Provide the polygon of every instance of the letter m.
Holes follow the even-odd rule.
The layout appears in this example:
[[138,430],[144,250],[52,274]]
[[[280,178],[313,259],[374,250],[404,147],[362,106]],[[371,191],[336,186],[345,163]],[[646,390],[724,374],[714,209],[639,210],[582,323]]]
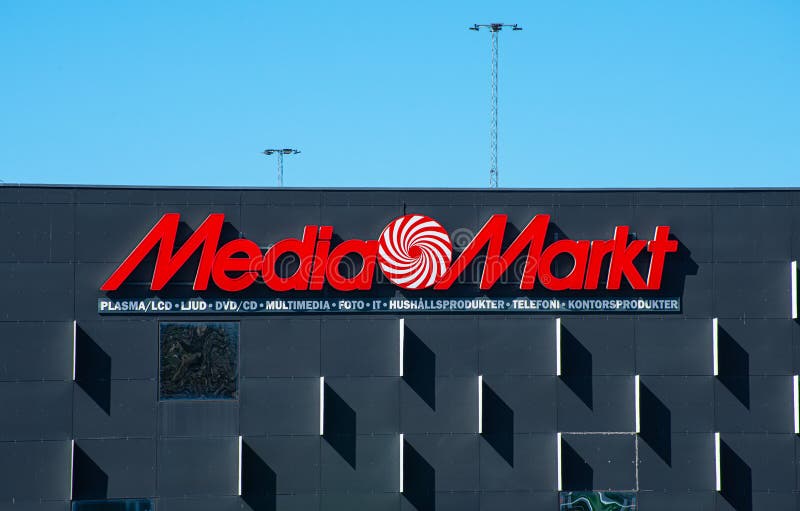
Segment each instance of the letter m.
[[529,246],[525,261],[525,268],[520,284],[520,289],[527,290],[533,288],[536,278],[539,261],[550,219],[550,215],[536,215],[528,224],[506,250],[501,254],[502,245],[507,221],[507,215],[497,214],[491,217],[451,266],[434,285],[434,290],[449,289],[458,277],[468,266],[484,247],[486,247],[486,259],[479,288],[485,290],[491,288],[507,270],[511,264],[523,251],[525,247]]
[[184,244],[173,255],[180,217],[178,213],[168,213],[163,216],[101,287],[103,291],[116,291],[154,248],[158,244],[158,252],[150,289],[161,290],[195,252],[202,246],[201,256],[193,286],[193,290],[207,290],[213,260],[218,245],[224,220],[224,214],[210,214]]

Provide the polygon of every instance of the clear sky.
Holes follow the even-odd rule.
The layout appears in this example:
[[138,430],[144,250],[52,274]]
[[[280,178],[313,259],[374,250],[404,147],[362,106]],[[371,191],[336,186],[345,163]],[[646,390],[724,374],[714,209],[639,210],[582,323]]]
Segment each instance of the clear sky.
[[469,24],[499,21],[523,25],[523,32],[502,32],[500,41],[499,168],[502,187],[800,186],[800,2],[793,0],[551,1],[353,2],[69,1],[0,1],[0,179],[8,182],[41,183],[274,186],[276,162],[259,153],[268,146],[298,147],[303,154],[286,158],[286,186],[398,186],[485,187],[488,181],[489,34],[468,31]]

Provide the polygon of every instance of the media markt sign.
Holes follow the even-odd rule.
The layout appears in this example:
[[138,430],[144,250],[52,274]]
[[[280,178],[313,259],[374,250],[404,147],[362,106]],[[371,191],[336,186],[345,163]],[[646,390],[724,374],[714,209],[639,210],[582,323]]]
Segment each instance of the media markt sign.
[[[98,300],[98,312],[138,314],[198,313],[251,314],[309,312],[625,312],[680,312],[680,297],[660,297],[666,256],[679,250],[677,241],[669,238],[669,226],[657,226],[652,240],[629,239],[629,226],[617,226],[610,240],[556,240],[545,247],[550,215],[536,215],[504,250],[507,215],[494,214],[455,258],[449,233],[434,219],[413,213],[393,220],[375,240],[350,239],[333,244],[333,226],[306,225],[300,238],[281,239],[264,252],[256,242],[241,237],[220,245],[224,214],[211,214],[180,247],[175,247],[180,215],[173,213],[164,215],[99,289],[111,295]],[[147,299],[114,298],[149,254],[157,253]],[[192,283],[193,298],[152,297],[173,281],[176,275],[196,254],[200,254]],[[462,283],[467,271],[480,263],[480,273],[473,290],[484,294],[477,296],[453,296],[453,285]],[[512,265],[521,270],[513,283],[522,293],[517,296],[494,297],[491,291],[511,275]],[[397,297],[369,296],[379,280],[395,287]],[[554,270],[556,258],[570,258],[570,271],[560,274]],[[286,256],[293,257],[297,263],[288,276],[280,267]],[[645,278],[637,267],[643,258],[650,264]],[[633,296],[621,290],[624,282],[629,289],[643,294]],[[254,290],[269,295],[251,299]],[[248,298],[237,298],[236,293],[246,293]],[[319,296],[335,293],[337,298]]]

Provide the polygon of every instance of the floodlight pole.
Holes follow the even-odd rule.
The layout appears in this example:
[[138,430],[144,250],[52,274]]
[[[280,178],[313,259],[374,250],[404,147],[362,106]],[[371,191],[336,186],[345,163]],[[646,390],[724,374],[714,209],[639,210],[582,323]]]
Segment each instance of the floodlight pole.
[[490,118],[490,159],[489,188],[498,188],[497,145],[498,101],[498,59],[499,55],[498,36],[499,32],[504,28],[510,28],[515,32],[523,29],[516,24],[490,23],[492,24],[475,24],[468,29],[478,31],[482,28],[486,28],[490,31],[491,57],[491,79]]
[[275,154],[277,155],[277,176],[278,186],[281,187],[283,186],[283,159],[285,155],[299,154],[301,152],[299,150],[287,148],[281,149],[265,149],[262,153],[268,156]]

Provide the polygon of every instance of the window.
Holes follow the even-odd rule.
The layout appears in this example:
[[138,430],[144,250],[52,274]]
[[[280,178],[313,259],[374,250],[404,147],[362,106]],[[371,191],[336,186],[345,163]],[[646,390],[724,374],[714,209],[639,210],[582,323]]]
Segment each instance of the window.
[[638,510],[636,494],[632,492],[588,491],[567,491],[565,492],[560,492],[560,510],[563,511],[634,511]]
[[118,500],[104,500],[82,501],[76,501],[72,503],[72,511],[152,511],[152,502],[148,499],[120,499]]
[[236,399],[238,394],[238,362],[239,324],[234,322],[163,322],[159,324],[160,336],[160,399]]

